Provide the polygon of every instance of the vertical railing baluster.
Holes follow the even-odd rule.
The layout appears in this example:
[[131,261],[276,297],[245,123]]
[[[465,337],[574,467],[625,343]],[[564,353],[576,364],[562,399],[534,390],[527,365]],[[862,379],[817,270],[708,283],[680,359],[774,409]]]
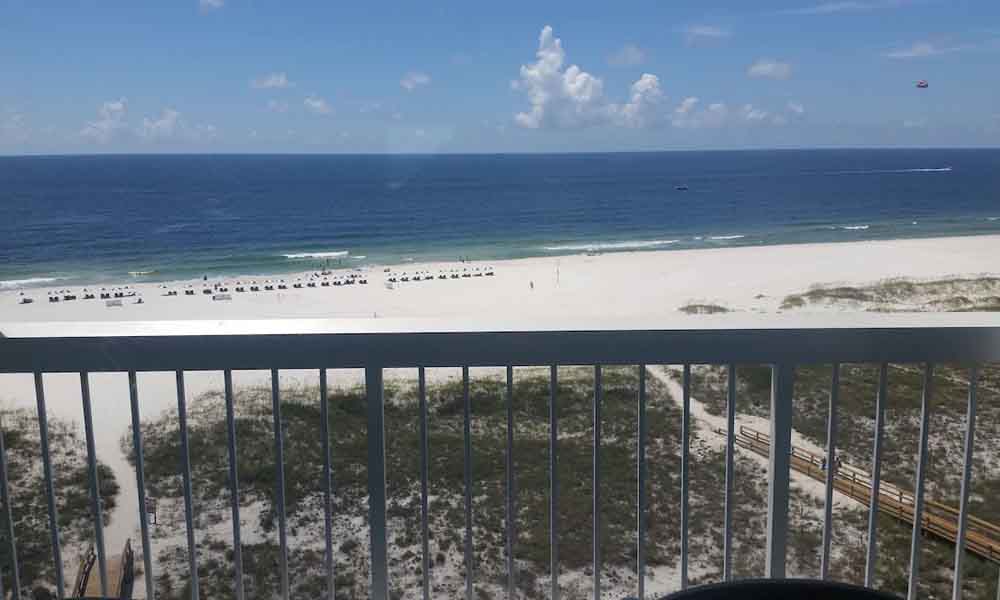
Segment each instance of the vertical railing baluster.
[[152,554],[150,539],[144,477],[144,459],[137,387],[136,371],[129,371],[128,376],[133,434],[133,447],[135,454],[135,462],[137,490],[145,576],[146,596],[148,600],[155,600],[154,576],[152,568]]
[[790,470],[792,406],[794,387],[794,368],[791,364],[782,363],[772,366],[772,377],[770,440],[767,550],[766,559],[766,576],[772,578],[785,578],[787,547]]
[[682,394],[681,449],[681,483],[680,550],[680,584],[682,591],[688,587],[689,540],[689,485],[690,415],[691,367],[688,363],[683,365]]
[[887,363],[882,363],[880,367],[876,405],[876,417],[873,452],[873,459],[869,515],[867,550],[864,585],[872,588],[874,584],[875,564],[877,555],[877,524],[879,503],[881,464],[885,409],[887,401]]
[[592,476],[593,491],[592,496],[592,550],[593,572],[593,600],[601,600],[601,555],[600,534],[601,530],[600,509],[600,494],[601,482],[600,473],[601,457],[602,371],[600,365],[595,365],[594,370],[593,423],[593,453]]
[[549,457],[550,492],[549,507],[550,529],[550,568],[551,578],[550,585],[551,589],[550,600],[558,600],[559,596],[558,581],[559,577],[558,554],[558,516],[557,512],[558,502],[557,448],[558,440],[558,422],[557,399],[558,377],[556,365],[551,365],[550,370],[550,393],[549,416],[550,426]]
[[240,513],[240,505],[235,423],[234,406],[234,395],[231,370],[224,370],[224,390],[226,410],[228,453],[228,469],[233,535],[235,593],[237,600],[244,600],[244,574],[243,570]]
[[733,494],[735,477],[734,462],[736,383],[736,373],[734,364],[728,364],[727,369],[727,417],[725,463],[724,532],[723,569],[723,580],[729,582],[732,578],[732,518],[735,501]]
[[182,469],[185,516],[189,561],[191,600],[198,600],[200,595],[196,545],[194,531],[194,522],[190,458],[184,375],[183,370],[177,370],[176,375],[176,381],[181,451],[181,465]]
[[830,562],[830,552],[832,537],[832,518],[834,483],[836,472],[836,448],[837,408],[839,397],[840,364],[835,362],[832,366],[832,375],[828,411],[826,457],[824,519],[822,538],[820,580],[826,580],[829,574]]
[[371,569],[371,589],[369,597],[373,600],[388,600],[387,530],[386,511],[386,479],[385,456],[383,387],[383,372],[381,367],[370,366],[365,369],[368,416],[368,472]]
[[335,600],[335,585],[334,562],[332,534],[332,473],[330,439],[327,369],[319,369],[320,393],[321,423],[322,450],[323,454],[324,530],[325,553],[324,557],[327,593],[327,600]]
[[[8,477],[8,467],[5,442],[5,432],[1,413],[0,415],[0,501],[3,505],[8,526],[7,532],[10,548],[12,581],[11,600],[18,600],[20,595],[20,580],[17,548],[12,507],[12,501],[9,494]],[[0,578],[2,578],[2,570],[0,570]]]
[[48,436],[48,429],[43,379],[41,372],[35,372],[34,376],[43,468],[46,499],[48,510],[49,527],[58,596],[60,599],[65,597],[63,568],[58,527],[58,514],[56,505],[51,461]]
[[278,520],[279,547],[280,593],[283,600],[289,600],[289,588],[288,557],[285,500],[284,453],[283,447],[284,435],[281,415],[279,381],[279,374],[277,369],[271,369],[272,409],[274,433],[274,446],[276,470],[276,505]]
[[193,505],[191,484],[190,459],[184,375],[183,371],[179,370],[176,373],[176,384],[181,450],[181,463],[185,509],[185,518],[189,559],[191,598],[197,600],[199,596],[199,584],[197,564],[197,552],[194,534],[194,526]]
[[918,462],[915,486],[913,524],[911,539],[911,551],[907,598],[909,600],[915,600],[918,586],[919,565],[922,531],[922,515],[924,507],[924,482],[927,464],[929,416],[933,393],[933,365],[929,363],[925,364],[921,408],[921,423]]
[[418,372],[418,384],[420,419],[420,466],[421,488],[421,536],[422,558],[422,586],[423,600],[430,600],[430,579],[431,575],[429,549],[429,519],[428,496],[429,462],[428,417],[428,410],[426,392],[426,376],[424,367],[419,367]]
[[472,460],[471,437],[471,403],[469,385],[469,368],[465,365],[462,369],[463,411],[463,428],[464,454],[463,465],[465,521],[464,553],[465,571],[465,592],[466,600],[473,600],[473,578],[474,574],[473,555],[472,508]]
[[513,600],[515,592],[514,531],[515,508],[514,503],[514,475],[513,446],[514,442],[513,433],[513,366],[506,366],[506,392],[505,396],[506,412],[506,453],[505,457],[506,483],[505,487],[506,497],[506,532],[507,600]]
[[[955,549],[953,587],[952,600],[961,600],[962,592],[962,566],[965,550],[965,542],[968,512],[968,500],[970,492],[971,474],[973,455],[978,376],[978,368],[974,365],[970,370],[967,406],[967,416],[964,448],[963,471],[960,494],[961,494]],[[1000,593],[1000,585],[997,592]]]
[[108,596],[107,571],[102,510],[102,499],[100,493],[100,481],[97,463],[89,380],[89,374],[81,371],[80,378],[86,443],[87,447],[88,474],[91,498],[91,506],[94,523],[96,552],[98,561],[100,588],[102,596]]
[[638,599],[645,600],[645,570],[646,560],[645,545],[646,523],[646,454],[647,423],[646,416],[646,365],[639,365],[638,369],[639,373],[637,440],[637,559]]

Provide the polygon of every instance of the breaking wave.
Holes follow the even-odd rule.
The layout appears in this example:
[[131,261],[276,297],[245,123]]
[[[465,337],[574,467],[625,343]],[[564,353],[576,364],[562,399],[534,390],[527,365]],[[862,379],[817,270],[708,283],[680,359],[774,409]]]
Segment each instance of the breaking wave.
[[317,259],[341,258],[349,255],[349,251],[330,251],[328,252],[313,252],[299,253],[283,254],[284,258],[291,260]]
[[0,280],[0,289],[18,289],[28,287],[38,286],[42,284],[51,283],[65,278],[58,277],[35,277],[37,278],[32,278],[5,280]]
[[591,251],[614,250],[643,249],[653,248],[677,243],[681,240],[647,240],[643,241],[601,242],[559,245],[557,246],[544,246],[543,249],[550,252],[571,251]]

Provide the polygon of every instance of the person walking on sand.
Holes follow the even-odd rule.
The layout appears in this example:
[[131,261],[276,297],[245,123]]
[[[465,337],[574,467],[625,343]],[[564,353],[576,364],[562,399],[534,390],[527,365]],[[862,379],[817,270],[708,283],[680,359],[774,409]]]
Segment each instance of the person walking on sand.
[[533,280],[529,282],[530,291],[531,289],[533,292],[534,287]]

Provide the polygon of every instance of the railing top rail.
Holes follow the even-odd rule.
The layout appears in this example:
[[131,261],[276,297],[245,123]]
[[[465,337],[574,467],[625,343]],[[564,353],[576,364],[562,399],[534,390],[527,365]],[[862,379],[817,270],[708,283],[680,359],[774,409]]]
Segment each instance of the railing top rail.
[[728,315],[701,318],[552,320],[438,319],[299,319],[275,320],[0,323],[0,373],[43,372],[326,368],[580,364],[699,363],[950,362],[1000,362],[1000,314],[946,314],[821,314],[767,317]]

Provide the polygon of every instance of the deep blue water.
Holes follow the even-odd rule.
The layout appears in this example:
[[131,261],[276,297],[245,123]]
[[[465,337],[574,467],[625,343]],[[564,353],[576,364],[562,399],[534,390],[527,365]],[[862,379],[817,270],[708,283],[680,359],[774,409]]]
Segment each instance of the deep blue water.
[[320,265],[320,260],[285,255],[347,252],[334,260],[347,266],[431,259],[490,259],[574,253],[586,250],[665,249],[1000,233],[1000,150],[849,150],[636,153],[632,154],[383,156],[113,156],[0,158],[0,282],[65,276],[71,281],[122,281],[133,271],[153,271],[146,279],[304,270]]

